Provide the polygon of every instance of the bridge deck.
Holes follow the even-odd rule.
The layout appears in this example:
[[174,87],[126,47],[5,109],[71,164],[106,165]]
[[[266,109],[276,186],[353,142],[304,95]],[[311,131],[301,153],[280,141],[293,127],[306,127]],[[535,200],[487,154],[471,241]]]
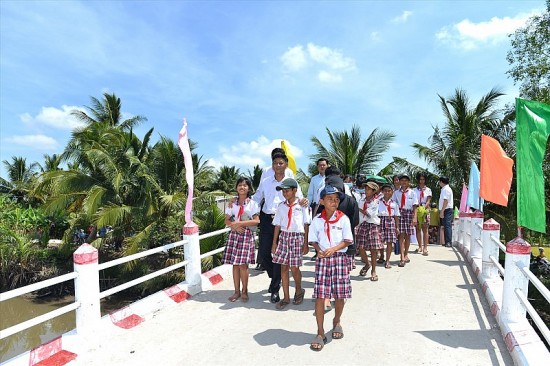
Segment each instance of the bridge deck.
[[[268,283],[267,274],[251,270],[249,303],[228,303],[227,298],[232,292],[232,280],[228,279],[215,286],[213,290],[199,294],[173,307],[147,316],[146,321],[134,328],[127,330],[106,326],[97,332],[102,342],[98,349],[80,355],[74,364],[121,365],[158,365],[213,364],[219,365],[324,364],[422,365],[513,365],[512,361],[477,281],[459,252],[453,249],[430,245],[430,256],[410,255],[412,262],[402,269],[395,265],[391,270],[378,266],[379,282],[373,282],[358,276],[360,266],[352,272],[353,298],[346,304],[342,320],[345,337],[341,340],[330,340],[321,352],[312,352],[308,347],[316,332],[312,300],[313,262],[307,260],[302,268],[307,297],[301,306],[289,305],[284,311],[276,311],[266,291]],[[325,315],[325,330],[330,332],[332,311]]]

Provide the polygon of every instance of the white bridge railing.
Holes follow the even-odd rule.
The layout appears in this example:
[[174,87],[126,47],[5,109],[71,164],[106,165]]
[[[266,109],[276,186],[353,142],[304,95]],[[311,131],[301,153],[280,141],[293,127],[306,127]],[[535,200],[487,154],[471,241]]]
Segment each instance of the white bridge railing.
[[[550,291],[530,270],[531,245],[520,237],[514,239],[504,245],[500,240],[500,224],[492,219],[485,221],[481,211],[471,213],[461,213],[459,218],[455,219],[453,230],[453,243],[461,249],[478,277],[492,312],[499,324],[508,348],[516,364],[524,365],[535,364],[541,364],[550,365],[550,353],[527,319],[527,312],[546,341],[550,345],[550,332],[548,327],[530,303],[528,297],[528,291],[529,281],[533,284],[548,302],[550,302]],[[500,250],[505,253],[505,267],[499,263]]]
[[[76,310],[76,334],[92,335],[94,327],[100,319],[100,299],[111,295],[141,283],[185,266],[185,281],[189,288],[201,288],[201,259],[211,256],[224,250],[224,246],[206,253],[200,254],[200,240],[229,232],[229,228],[219,230],[201,235],[193,230],[180,241],[107,262],[98,264],[98,250],[88,244],[83,244],[73,253],[74,272],[9,291],[0,293],[0,302],[4,301],[67,281],[75,280],[75,302],[50,312],[4,329],[0,330],[0,340],[8,337],[38,324],[72,311]],[[100,292],[99,283],[99,271],[181,246],[184,250],[184,260],[173,265],[148,274],[110,289]]]

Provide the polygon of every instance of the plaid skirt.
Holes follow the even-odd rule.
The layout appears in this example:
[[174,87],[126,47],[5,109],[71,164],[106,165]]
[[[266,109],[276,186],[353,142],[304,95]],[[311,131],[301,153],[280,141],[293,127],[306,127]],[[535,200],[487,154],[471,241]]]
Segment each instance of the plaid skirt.
[[399,228],[400,234],[404,234],[411,235],[415,234],[414,227],[412,224],[413,214],[413,210],[409,210],[403,209],[400,212]]
[[381,216],[380,218],[381,220],[380,229],[382,241],[384,243],[395,243],[397,239],[396,231],[396,227],[394,217],[386,216]]
[[281,231],[279,235],[277,248],[272,259],[273,263],[276,263],[293,267],[298,267],[302,265],[302,248],[304,241],[304,233],[288,232]]
[[336,252],[331,257],[325,258],[317,258],[315,265],[315,277],[313,298],[320,299],[329,299],[327,298],[344,299],[351,298],[352,290],[349,272],[350,274],[350,258],[346,253]]
[[362,248],[366,250],[370,250],[383,249],[384,247],[381,237],[379,229],[379,225],[363,222],[358,227],[356,238],[356,243],[358,248]]
[[229,234],[227,243],[224,252],[222,260],[224,264],[238,265],[245,264],[255,264],[255,242],[253,233],[247,228],[242,235],[232,230]]

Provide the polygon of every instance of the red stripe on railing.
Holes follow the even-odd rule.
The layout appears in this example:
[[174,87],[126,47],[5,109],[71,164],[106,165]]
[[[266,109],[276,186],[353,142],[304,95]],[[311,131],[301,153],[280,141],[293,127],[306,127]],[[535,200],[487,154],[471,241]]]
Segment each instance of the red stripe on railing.
[[51,341],[31,350],[29,361],[29,366],[62,366],[77,358],[76,354],[62,349],[62,337],[60,336]]
[[223,281],[223,277],[218,273],[212,270],[211,270],[204,273],[202,274],[208,278],[212,285],[215,285]]
[[124,329],[129,329],[134,327],[138,325],[144,321],[144,318],[138,315],[133,313],[129,306],[127,306],[110,314],[109,313],[110,318],[114,325]]
[[163,290],[171,299],[177,303],[179,303],[191,297],[191,295],[185,291],[180,288],[180,287],[176,285],[169,288]]

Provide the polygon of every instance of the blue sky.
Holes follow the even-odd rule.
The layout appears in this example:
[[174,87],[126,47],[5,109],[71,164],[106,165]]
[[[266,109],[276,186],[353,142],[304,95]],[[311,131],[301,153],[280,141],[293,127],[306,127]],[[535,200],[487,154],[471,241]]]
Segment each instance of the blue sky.
[[[69,115],[70,111],[90,104],[90,95],[101,99],[103,92],[114,93],[121,98],[125,115],[144,115],[148,120],[135,131],[141,138],[150,127],[155,127],[155,142],[160,134],[176,140],[184,117],[188,120],[189,137],[199,144],[198,152],[214,166],[237,165],[244,173],[256,164],[269,165],[269,152],[284,139],[289,141],[299,167],[306,169],[314,150],[309,138],[315,135],[328,145],[325,127],[335,131],[348,130],[355,124],[360,126],[365,138],[375,127],[392,131],[398,136],[380,166],[390,163],[392,156],[400,156],[422,165],[409,146],[414,142],[426,144],[434,126],[443,122],[437,95],[450,96],[457,87],[465,89],[473,103],[494,87],[500,87],[507,95],[501,99],[502,107],[518,96],[518,89],[505,73],[509,68],[505,58],[510,45],[507,35],[522,25],[529,16],[544,11],[544,1],[307,1],[293,2],[273,1],[19,1],[1,0],[0,8],[0,160],[11,160],[11,156],[25,156],[28,162],[43,162],[43,155],[61,152],[78,122]],[[2,163],[0,175],[5,177],[5,169]]]

